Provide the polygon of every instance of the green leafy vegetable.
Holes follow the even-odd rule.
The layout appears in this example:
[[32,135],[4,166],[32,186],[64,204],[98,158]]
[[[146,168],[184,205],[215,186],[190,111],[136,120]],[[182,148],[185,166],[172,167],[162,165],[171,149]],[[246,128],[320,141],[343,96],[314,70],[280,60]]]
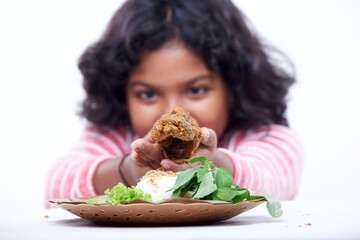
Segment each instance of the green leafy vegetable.
[[266,206],[271,216],[275,217],[275,218],[279,217],[283,214],[283,210],[281,208],[281,204],[278,200],[269,198],[266,198],[267,202]]
[[123,184],[120,182],[115,186],[110,190],[110,189],[105,190],[106,197],[98,197],[87,200],[85,201],[88,203],[110,203],[113,205],[128,203],[136,199],[144,200],[147,201],[151,201],[151,195],[146,193],[140,189],[137,188],[133,186],[128,188]]
[[217,189],[217,187],[215,183],[213,175],[211,172],[207,172],[204,176],[203,179],[200,183],[199,187],[196,192],[193,196],[192,198],[202,198],[208,195],[209,195]]
[[227,201],[232,201],[232,200],[236,195],[236,191],[234,191],[231,189],[227,187],[221,187],[217,189],[216,190],[212,195],[216,200]]
[[186,170],[186,171],[177,172],[177,179],[174,187],[169,190],[174,190],[172,197],[182,197],[189,192],[193,192],[192,197],[193,199],[216,200],[232,202],[234,204],[244,201],[263,199],[267,201],[266,205],[269,212],[272,217],[280,217],[283,213],[280,202],[275,199],[267,198],[264,196],[252,196],[248,190],[244,188],[240,188],[237,184],[233,184],[233,176],[226,168],[218,168],[210,161],[206,157],[202,156],[193,158],[187,161],[191,163],[202,162],[202,164]]
[[[234,198],[233,197],[232,201],[235,205],[236,203],[244,201],[246,199],[251,200],[249,199],[253,200],[255,199],[251,199],[251,197],[250,192],[246,189],[243,188],[241,189],[236,185],[238,188],[239,189],[235,188],[235,190],[236,194]],[[262,196],[261,198],[263,198]]]
[[223,168],[215,168],[214,171],[214,176],[216,183],[216,184],[218,188],[222,187],[226,187],[229,188],[232,186],[233,182],[233,177],[232,175],[227,169]]

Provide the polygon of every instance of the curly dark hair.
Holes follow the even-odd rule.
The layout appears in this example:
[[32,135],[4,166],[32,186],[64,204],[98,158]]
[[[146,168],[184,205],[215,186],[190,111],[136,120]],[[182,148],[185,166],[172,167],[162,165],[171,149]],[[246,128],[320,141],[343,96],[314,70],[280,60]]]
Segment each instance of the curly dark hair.
[[160,49],[164,44],[174,41],[180,41],[189,49],[203,60],[209,69],[218,73],[222,76],[227,86],[230,109],[227,130],[244,130],[270,124],[288,124],[285,114],[286,108],[286,97],[289,88],[295,81],[294,76],[279,65],[271,56],[269,49],[251,29],[249,22],[241,11],[229,0],[208,0],[204,1],[184,0],[128,0],[114,15],[102,37],[85,51],[79,61],[79,67],[84,79],[83,85],[86,92],[86,98],[83,103],[81,115],[91,122],[101,127],[109,128],[124,124],[130,126],[126,97],[126,84],[130,71],[138,65],[144,53]]

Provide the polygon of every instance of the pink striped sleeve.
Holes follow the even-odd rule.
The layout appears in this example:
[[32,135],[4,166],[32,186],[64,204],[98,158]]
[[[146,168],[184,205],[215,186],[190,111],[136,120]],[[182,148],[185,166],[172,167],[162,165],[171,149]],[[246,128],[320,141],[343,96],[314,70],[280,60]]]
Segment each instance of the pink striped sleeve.
[[278,125],[271,125],[270,129],[266,130],[265,128],[258,131],[248,131],[245,133],[238,132],[232,135],[227,145],[218,149],[226,154],[232,159],[234,167],[234,183],[242,187],[255,191],[263,189],[273,194],[273,197],[281,200],[292,199],[295,197],[299,186],[303,162],[303,152],[302,147],[296,135],[293,131],[286,127]]
[[[93,178],[97,168],[102,162],[117,157],[124,155],[130,151],[130,145],[133,138],[132,134],[128,131],[120,129],[120,131],[114,130],[103,132],[96,128],[91,126],[90,126],[85,129],[84,134],[69,153],[61,158],[53,164],[48,173],[46,184],[46,200],[53,199],[75,197],[86,197],[96,195],[93,182]],[[47,203],[45,207],[50,207]]]

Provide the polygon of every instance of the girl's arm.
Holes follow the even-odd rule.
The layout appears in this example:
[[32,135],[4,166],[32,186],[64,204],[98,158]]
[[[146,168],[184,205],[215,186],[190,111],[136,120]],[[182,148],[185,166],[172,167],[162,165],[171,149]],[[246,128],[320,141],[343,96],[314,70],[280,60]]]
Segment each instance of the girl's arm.
[[[74,197],[85,197],[102,194],[106,185],[115,185],[122,180],[119,175],[118,166],[120,160],[122,156],[130,152],[130,145],[134,138],[132,134],[124,128],[117,131],[111,130],[103,132],[94,127],[90,126],[85,129],[83,137],[78,141],[73,149],[66,155],[53,164],[48,173],[46,184],[46,200],[52,199]],[[100,176],[98,170],[107,166],[108,168],[107,176],[108,182],[99,185],[95,178]],[[101,170],[100,175],[106,173]]]
[[294,198],[298,190],[301,174],[303,162],[303,152],[302,147],[296,135],[293,131],[286,127],[278,125],[271,125],[268,132],[265,128],[258,131],[249,131],[244,133],[238,132],[233,135],[225,148],[218,149],[232,159],[234,170],[234,183],[242,187],[255,191],[263,189],[272,193],[274,198],[285,200]]

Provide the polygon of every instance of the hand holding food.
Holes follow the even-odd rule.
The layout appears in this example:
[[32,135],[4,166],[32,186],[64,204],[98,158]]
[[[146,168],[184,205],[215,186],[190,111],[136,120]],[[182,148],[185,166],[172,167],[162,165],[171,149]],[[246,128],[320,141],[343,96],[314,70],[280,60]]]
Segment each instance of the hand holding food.
[[[204,129],[201,129],[193,118],[181,108],[175,107],[171,113],[165,114],[156,122],[150,132],[142,138],[138,139],[132,143],[131,148],[132,148],[131,157],[137,164],[143,167],[148,167],[152,169],[163,167],[167,170],[180,171],[196,166],[196,165],[185,161],[193,156],[203,139]],[[201,151],[202,155],[208,156],[207,151]],[[205,150],[208,150],[208,146],[204,145]],[[212,147],[216,147],[216,143],[214,143]],[[208,130],[205,131],[209,134]]]
[[[185,170],[196,166],[199,163],[191,163],[184,160],[197,156],[204,156],[213,161],[215,156],[219,156],[217,149],[217,137],[215,131],[205,127],[200,128],[193,118],[181,108],[175,107],[171,113],[165,114],[155,123],[151,131],[145,136],[133,142],[131,146],[132,150],[131,157],[138,165],[152,169],[156,169],[160,167],[176,172]],[[144,171],[139,177],[143,175]]]

